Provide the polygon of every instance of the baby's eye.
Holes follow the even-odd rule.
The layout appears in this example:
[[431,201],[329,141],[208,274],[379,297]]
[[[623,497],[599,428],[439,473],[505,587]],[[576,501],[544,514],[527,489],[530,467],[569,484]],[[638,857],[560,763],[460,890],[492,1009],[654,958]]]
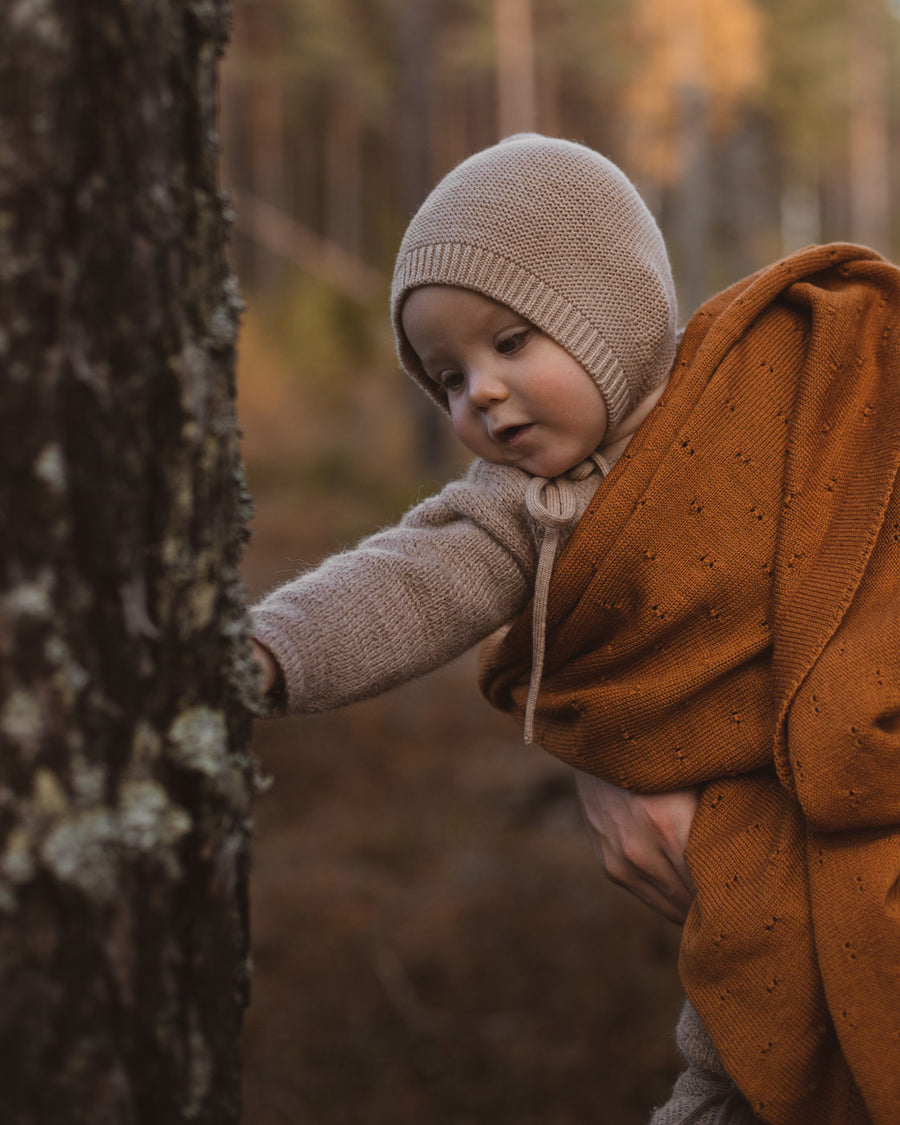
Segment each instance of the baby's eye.
[[438,383],[443,390],[449,393],[461,389],[464,383],[464,376],[460,371],[452,371],[442,372],[438,377]]
[[529,333],[529,329],[518,329],[498,339],[495,346],[497,351],[502,354],[512,354],[519,350],[527,340]]

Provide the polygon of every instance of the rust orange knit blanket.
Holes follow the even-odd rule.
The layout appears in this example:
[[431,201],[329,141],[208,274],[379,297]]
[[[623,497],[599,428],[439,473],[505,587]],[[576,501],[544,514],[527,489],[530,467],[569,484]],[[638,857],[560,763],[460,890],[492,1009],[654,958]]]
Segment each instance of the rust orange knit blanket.
[[[900,456],[900,271],[870,250],[844,244],[807,249],[731,287],[701,308],[685,332],[668,391],[600,489],[556,566],[548,611],[547,655],[536,726],[538,742],[573,765],[635,790],[653,792],[706,783],[687,852],[698,894],[683,932],[681,978],[727,1068],[762,1119],[775,1125],[894,1125],[900,1121],[900,498],[895,487]],[[530,610],[482,658],[482,690],[506,710],[523,710],[530,660]]]

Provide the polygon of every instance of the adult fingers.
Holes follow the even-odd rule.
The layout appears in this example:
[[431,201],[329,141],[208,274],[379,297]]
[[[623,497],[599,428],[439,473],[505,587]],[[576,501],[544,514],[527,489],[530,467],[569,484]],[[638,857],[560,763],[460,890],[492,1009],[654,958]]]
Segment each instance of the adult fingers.
[[579,798],[594,849],[608,878],[628,891],[672,921],[683,922],[695,892],[683,854],[698,800],[698,790],[690,789],[668,794],[646,796],[632,793],[586,774],[577,773]]

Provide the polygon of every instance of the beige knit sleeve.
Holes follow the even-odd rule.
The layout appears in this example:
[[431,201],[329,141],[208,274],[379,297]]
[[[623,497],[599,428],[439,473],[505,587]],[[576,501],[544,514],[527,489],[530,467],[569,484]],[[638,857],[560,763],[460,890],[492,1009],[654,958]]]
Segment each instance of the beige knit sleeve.
[[475,461],[467,476],[409,511],[398,525],[380,532],[274,590],[251,610],[254,635],[275,657],[284,675],[288,712],[312,712],[335,708],[379,693],[448,662],[510,620],[524,605],[532,590],[537,556],[535,533],[525,510],[524,492],[530,478],[519,470]]

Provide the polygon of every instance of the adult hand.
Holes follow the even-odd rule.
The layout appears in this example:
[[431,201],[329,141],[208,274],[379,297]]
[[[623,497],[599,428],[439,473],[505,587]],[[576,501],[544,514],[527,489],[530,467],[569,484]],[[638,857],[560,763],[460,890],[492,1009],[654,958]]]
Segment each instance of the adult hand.
[[591,775],[576,770],[577,790],[594,849],[608,878],[628,891],[675,923],[683,924],[695,892],[684,856],[684,851],[699,799],[699,788],[691,788],[658,795],[641,795],[612,785]]

